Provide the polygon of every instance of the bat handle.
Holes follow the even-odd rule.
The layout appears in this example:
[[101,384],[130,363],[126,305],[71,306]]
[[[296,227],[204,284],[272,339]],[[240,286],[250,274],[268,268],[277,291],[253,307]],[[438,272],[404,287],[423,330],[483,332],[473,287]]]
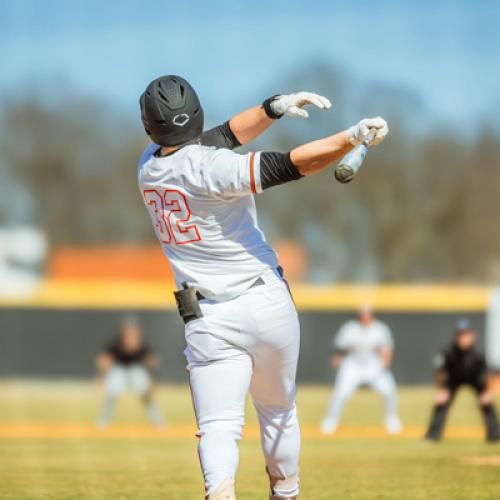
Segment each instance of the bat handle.
[[369,146],[369,145],[374,139],[376,135],[377,129],[373,128],[371,128],[368,137],[364,140],[362,144],[367,147]]

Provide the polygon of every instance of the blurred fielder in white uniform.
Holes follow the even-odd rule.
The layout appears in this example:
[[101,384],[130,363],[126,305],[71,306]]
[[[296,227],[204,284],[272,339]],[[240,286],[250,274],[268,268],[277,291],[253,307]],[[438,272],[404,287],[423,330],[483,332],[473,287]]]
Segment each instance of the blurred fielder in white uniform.
[[[371,128],[377,132],[372,144],[379,144],[389,131],[383,118],[366,119],[343,132],[294,149],[289,153],[265,152],[238,154],[231,150],[253,140],[282,115],[308,117],[304,106],[310,104],[326,110],[331,106],[326,98],[306,92],[276,96],[235,116],[220,126],[203,132],[203,111],[196,93],[187,81],[177,76],[165,76],[152,81],[140,99],[143,126],[153,142],[144,152],[139,163],[139,186],[158,238],[174,272],[177,287],[176,298],[180,314],[185,323],[186,351],[191,389],[199,432],[199,454],[205,482],[206,496],[209,500],[234,500],[236,496],[234,483],[239,460],[237,444],[243,432],[245,397],[251,392],[261,428],[261,439],[272,499],[296,499],[299,492],[298,466],[300,447],[300,434],[295,401],[295,379],[299,348],[299,326],[297,314],[276,256],[257,224],[254,196],[267,189],[323,170],[368,137]],[[301,210],[300,200],[290,200],[290,210]]]
[[157,426],[164,426],[164,420],[153,398],[153,384],[152,371],[158,367],[158,359],[144,341],[138,324],[135,320],[128,318],[123,321],[119,335],[112,342],[107,345],[102,353],[97,357],[97,365],[100,377],[104,383],[105,397],[98,420],[97,425],[102,428],[107,427],[111,421],[117,401],[127,390],[134,392],[141,398],[146,408],[151,423]]
[[346,322],[340,329],[335,338],[333,347],[336,353],[332,358],[333,368],[338,368],[338,372],[335,385],[326,416],[321,425],[322,432],[326,434],[334,433],[337,429],[342,410],[347,401],[358,388],[363,385],[369,386],[383,397],[385,409],[385,426],[388,433],[395,434],[401,432],[401,423],[397,413],[397,397],[395,380],[390,370],[393,350],[393,340],[391,332],[388,326],[375,318],[373,311],[366,306],[360,309],[357,319]]

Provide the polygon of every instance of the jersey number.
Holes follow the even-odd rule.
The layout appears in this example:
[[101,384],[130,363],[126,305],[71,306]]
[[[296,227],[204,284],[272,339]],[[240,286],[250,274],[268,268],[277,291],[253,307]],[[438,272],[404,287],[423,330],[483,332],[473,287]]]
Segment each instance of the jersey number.
[[163,193],[163,197],[157,190],[144,190],[144,200],[150,209],[149,210],[153,217],[154,228],[158,238],[162,243],[169,244],[174,243],[178,245],[193,243],[201,240],[197,225],[188,223],[191,217],[191,212],[185,195],[178,190],[166,189]]

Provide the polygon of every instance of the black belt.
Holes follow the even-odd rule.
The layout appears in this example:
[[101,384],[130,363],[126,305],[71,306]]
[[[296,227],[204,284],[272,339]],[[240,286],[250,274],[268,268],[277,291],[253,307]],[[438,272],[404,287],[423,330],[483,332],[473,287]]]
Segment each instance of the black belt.
[[[260,276],[256,281],[252,283],[252,285],[248,288],[252,288],[263,285],[266,283],[264,281]],[[201,292],[197,291],[196,292],[196,298],[199,300],[203,300],[207,299]]]

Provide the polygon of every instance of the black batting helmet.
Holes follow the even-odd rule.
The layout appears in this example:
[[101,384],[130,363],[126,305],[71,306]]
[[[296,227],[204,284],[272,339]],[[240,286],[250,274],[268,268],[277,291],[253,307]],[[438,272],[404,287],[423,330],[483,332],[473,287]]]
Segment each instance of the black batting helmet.
[[150,83],[140,98],[141,118],[146,132],[154,143],[164,146],[172,146],[181,145],[199,137],[203,131],[204,115],[199,99],[195,91],[185,79],[174,75],[168,75],[156,79]]

